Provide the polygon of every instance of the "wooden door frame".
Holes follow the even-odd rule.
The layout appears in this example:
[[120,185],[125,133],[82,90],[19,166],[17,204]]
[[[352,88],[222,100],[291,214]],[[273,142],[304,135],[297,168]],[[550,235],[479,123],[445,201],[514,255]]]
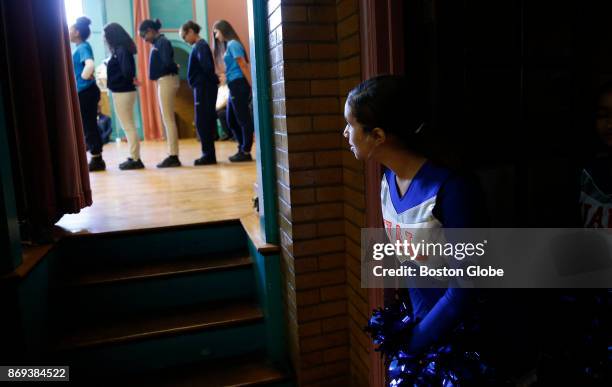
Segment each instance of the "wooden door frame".
[[[404,72],[404,39],[403,16],[403,2],[395,0],[360,0],[361,61],[362,65],[362,76],[364,80],[379,74],[392,73],[399,74]],[[365,163],[365,171],[366,227],[376,228],[382,227],[382,218],[380,208],[380,191],[381,165],[371,160]],[[381,387],[385,384],[385,365],[379,354],[375,352],[373,343],[370,348],[370,386]],[[384,289],[368,289],[369,307],[373,309],[383,305],[385,297]]]

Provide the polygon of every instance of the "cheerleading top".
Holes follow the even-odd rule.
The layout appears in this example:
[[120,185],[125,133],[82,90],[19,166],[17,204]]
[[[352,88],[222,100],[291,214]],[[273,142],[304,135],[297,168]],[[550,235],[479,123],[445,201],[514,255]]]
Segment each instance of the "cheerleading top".
[[[483,201],[482,194],[477,184],[470,179],[455,173],[449,169],[437,166],[430,161],[426,161],[417,172],[411,181],[404,195],[400,195],[397,185],[395,172],[386,168],[381,184],[381,202],[383,219],[389,238],[397,238],[396,230],[422,228],[457,228],[484,227],[486,223],[486,216],[482,205]],[[414,330],[408,347],[410,351],[418,352],[426,348],[453,328],[468,305],[473,298],[470,289],[452,288],[410,288],[409,293],[415,319],[419,321]]]

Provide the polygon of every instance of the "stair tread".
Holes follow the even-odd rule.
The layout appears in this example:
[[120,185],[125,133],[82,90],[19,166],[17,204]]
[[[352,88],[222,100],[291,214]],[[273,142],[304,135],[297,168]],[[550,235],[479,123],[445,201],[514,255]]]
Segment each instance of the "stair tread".
[[80,286],[111,283],[134,280],[156,278],[182,274],[187,274],[221,270],[250,266],[252,261],[248,253],[242,252],[232,253],[223,257],[213,257],[207,258],[199,257],[182,259],[170,262],[158,262],[134,265],[127,265],[123,267],[100,268],[90,269],[85,272],[72,273],[71,278],[65,281],[65,286]]
[[73,321],[73,325],[66,324],[64,327],[65,331],[57,350],[68,350],[86,347],[122,343],[126,342],[195,331],[245,324],[262,320],[263,315],[259,307],[252,301],[234,301],[232,302],[220,302],[194,305],[166,310],[139,314],[131,316],[118,315],[110,315],[90,321],[85,320],[77,322]]
[[138,380],[143,381],[145,385],[156,386],[252,386],[289,380],[290,376],[266,360],[264,354],[255,354],[250,356],[243,356],[235,358],[230,358],[169,368],[148,374],[144,379],[140,378]]

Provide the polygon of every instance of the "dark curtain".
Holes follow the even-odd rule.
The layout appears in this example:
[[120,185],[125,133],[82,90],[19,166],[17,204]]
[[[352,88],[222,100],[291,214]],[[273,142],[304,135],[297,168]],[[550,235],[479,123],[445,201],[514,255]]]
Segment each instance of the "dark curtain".
[[13,147],[12,159],[14,167],[19,217],[35,229],[48,229],[66,213],[75,213],[92,204],[91,194],[83,132],[69,43],[63,0],[20,0],[0,2],[3,32],[2,50],[5,55],[4,64],[8,87],[3,91],[7,94],[11,120],[9,127]]

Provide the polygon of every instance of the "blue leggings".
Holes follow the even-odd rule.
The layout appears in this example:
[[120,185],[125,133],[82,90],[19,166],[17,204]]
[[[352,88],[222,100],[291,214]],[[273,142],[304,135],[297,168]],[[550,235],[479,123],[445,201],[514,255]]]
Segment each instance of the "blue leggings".
[[251,97],[251,88],[245,78],[239,78],[228,83],[229,93],[227,112],[227,122],[231,129],[238,144],[238,150],[246,153],[250,152],[253,143],[254,125],[249,105]]
[[214,143],[214,137],[216,130],[216,121],[217,117],[216,110],[216,102],[218,89],[216,84],[211,84],[207,86],[198,86],[193,89],[194,97],[195,124],[201,142],[202,154],[205,157],[215,159],[216,157]]

